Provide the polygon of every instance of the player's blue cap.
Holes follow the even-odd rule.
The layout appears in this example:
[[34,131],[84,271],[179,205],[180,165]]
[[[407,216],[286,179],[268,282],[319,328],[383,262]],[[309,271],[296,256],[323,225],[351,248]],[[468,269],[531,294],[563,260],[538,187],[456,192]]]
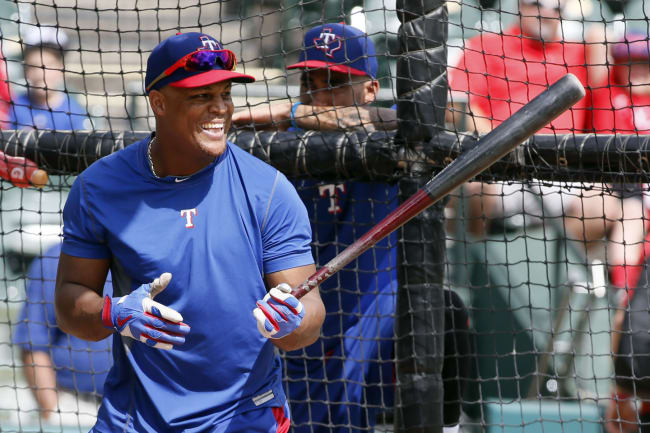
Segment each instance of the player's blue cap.
[[148,59],[145,81],[145,88],[147,95],[150,90],[159,89],[167,85],[187,88],[204,86],[227,80],[236,82],[249,83],[255,81],[254,77],[236,72],[236,57],[232,51],[224,49],[221,43],[211,36],[196,32],[179,33],[164,40],[154,48]]
[[633,60],[646,60],[650,59],[650,41],[647,33],[633,31],[627,33],[622,41],[612,44],[611,53],[613,58],[616,63],[624,63]]
[[333,71],[358,75],[363,75],[376,78],[378,66],[374,43],[364,32],[352,26],[336,23],[332,23],[315,27],[308,31],[305,36],[303,48],[300,55],[300,61],[287,67],[287,69],[304,68],[327,68]]

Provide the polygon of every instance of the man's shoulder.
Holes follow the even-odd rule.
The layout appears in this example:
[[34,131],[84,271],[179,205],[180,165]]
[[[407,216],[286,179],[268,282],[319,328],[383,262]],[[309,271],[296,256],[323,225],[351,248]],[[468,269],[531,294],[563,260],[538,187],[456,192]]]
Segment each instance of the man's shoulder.
[[138,160],[138,153],[143,145],[149,139],[143,139],[120,150],[104,157],[96,161],[83,171],[82,176],[84,181],[93,182],[101,185],[111,183],[106,181],[115,177],[124,178],[136,172],[135,167]]
[[254,170],[260,176],[274,175],[279,171],[269,164],[237,146],[235,143],[228,141],[229,148],[233,157],[239,163],[237,164],[244,167],[247,169]]

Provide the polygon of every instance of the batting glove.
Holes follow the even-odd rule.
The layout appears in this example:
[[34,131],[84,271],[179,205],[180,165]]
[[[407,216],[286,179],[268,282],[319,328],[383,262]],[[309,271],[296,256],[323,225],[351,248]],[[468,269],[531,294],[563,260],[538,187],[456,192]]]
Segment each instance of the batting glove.
[[167,287],[172,277],[171,273],[163,273],[160,277],[155,279],[152,283],[142,285],[128,295],[116,298],[105,297],[102,313],[102,321],[105,327],[114,329],[122,335],[135,339],[152,347],[160,349],[168,350],[185,342],[185,336],[190,332],[190,327],[182,322],[183,318],[180,313],[166,306],[154,301],[153,298]]
[[279,339],[285,337],[299,327],[304,316],[304,311],[303,304],[295,297],[291,293],[291,287],[285,283],[281,283],[276,287],[271,289],[262,300],[257,301],[257,307],[253,311],[254,316],[257,320],[257,326],[260,333],[266,338]]

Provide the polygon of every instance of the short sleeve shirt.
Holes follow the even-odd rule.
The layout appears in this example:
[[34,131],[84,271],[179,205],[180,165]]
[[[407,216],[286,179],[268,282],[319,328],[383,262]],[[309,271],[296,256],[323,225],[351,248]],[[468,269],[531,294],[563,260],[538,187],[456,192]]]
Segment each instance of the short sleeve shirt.
[[280,172],[230,143],[223,154],[212,164],[189,178],[154,178],[147,164],[147,138],[95,163],[77,178],[65,205],[63,253],[78,257],[110,259],[115,295],[126,294],[166,272],[173,274],[170,285],[154,299],[180,312],[191,329],[184,345],[169,351],[155,349],[129,338],[114,337],[115,364],[106,382],[104,400],[98,416],[97,431],[203,431],[241,412],[263,406],[283,406],[286,399],[282,390],[280,361],[271,342],[259,334],[252,311],[256,302],[267,294],[264,275],[314,263],[310,248],[311,234],[307,213],[294,188]]
[[[568,73],[573,73],[586,87],[587,83],[587,74],[584,44],[569,42],[541,42],[522,35],[519,27],[512,27],[499,34],[487,32],[470,39],[466,44],[464,53],[458,64],[449,70],[449,86],[453,93],[464,94],[468,99],[470,108],[478,108],[482,114],[492,120],[492,126],[495,127],[513,114],[524,105]],[[585,97],[551,123],[550,127],[543,128],[540,133],[558,133],[581,132],[585,129],[589,103],[589,97]]]
[[63,98],[61,102],[58,106],[50,107],[42,107],[36,106],[31,102],[26,94],[22,94],[15,99],[9,111],[10,117],[9,121],[11,129],[61,130],[77,130],[92,129],[92,125],[85,110],[73,99],[67,94],[62,94]]
[[593,128],[596,133],[607,134],[650,134],[650,95],[632,94],[630,87],[616,84],[594,88],[593,95]]

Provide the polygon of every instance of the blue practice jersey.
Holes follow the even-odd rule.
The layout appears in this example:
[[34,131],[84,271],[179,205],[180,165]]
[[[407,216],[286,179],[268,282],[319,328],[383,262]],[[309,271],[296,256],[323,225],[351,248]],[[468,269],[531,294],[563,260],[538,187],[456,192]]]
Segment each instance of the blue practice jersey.
[[92,125],[85,110],[73,99],[68,95],[63,93],[63,98],[60,104],[54,107],[40,107],[36,106],[31,102],[26,94],[22,94],[15,99],[12,104],[10,110],[9,129],[64,130],[75,130],[92,129]]
[[[398,187],[376,182],[349,181],[335,184],[319,183],[306,179],[296,184],[300,196],[307,208],[312,225],[314,257],[319,266],[324,265],[372,228],[377,223],[398,206]],[[397,236],[394,232],[319,286],[327,314],[323,327],[321,342],[306,349],[310,356],[322,356],[333,350],[347,329],[357,324],[363,316],[379,316],[384,314],[367,309],[378,300],[394,305],[394,296],[397,290],[396,275],[396,250]],[[392,320],[391,316],[382,318]]]
[[172,177],[156,179],[149,170],[146,153],[148,138],[97,162],[80,175],[74,184],[64,210],[64,253],[72,256],[110,259],[115,297],[125,294],[169,271],[173,275],[170,285],[156,297],[157,301],[179,311],[191,329],[184,345],[169,351],[155,349],[129,338],[114,337],[114,366],[108,377],[95,431],[203,431],[233,416],[258,407],[282,407],[285,401],[281,383],[281,368],[272,343],[259,334],[252,311],[256,301],[267,294],[263,275],[313,263],[310,246],[311,232],[305,208],[292,185],[278,171],[229,143],[226,150],[214,163],[185,180]]

